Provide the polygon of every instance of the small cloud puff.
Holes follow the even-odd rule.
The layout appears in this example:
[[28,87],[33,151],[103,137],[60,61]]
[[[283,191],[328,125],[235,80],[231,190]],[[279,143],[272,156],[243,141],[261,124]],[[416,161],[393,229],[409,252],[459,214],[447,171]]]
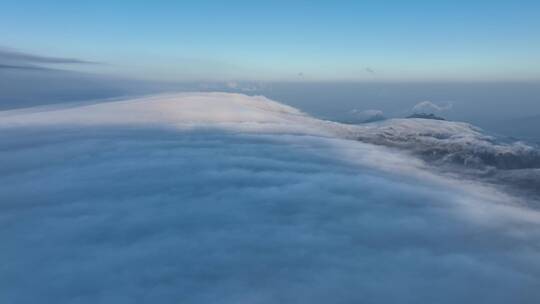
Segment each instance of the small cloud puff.
[[362,110],[354,109],[350,111],[349,110],[349,115],[351,118],[352,122],[362,123],[367,122],[372,122],[386,119],[383,111],[374,109]]
[[446,105],[441,106],[434,103],[430,101],[424,101],[417,104],[412,108],[412,112],[415,114],[439,114],[448,110],[452,109],[452,104],[450,103]]

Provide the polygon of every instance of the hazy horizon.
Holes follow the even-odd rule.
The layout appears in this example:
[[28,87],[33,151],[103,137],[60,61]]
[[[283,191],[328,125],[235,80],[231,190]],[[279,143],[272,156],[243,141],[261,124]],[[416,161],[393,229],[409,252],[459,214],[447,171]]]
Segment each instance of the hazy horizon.
[[297,107],[305,112],[318,117],[337,121],[349,121],[351,111],[377,110],[382,112],[387,118],[404,117],[411,114],[411,110],[416,104],[427,101],[439,106],[451,106],[438,114],[448,119],[468,122],[483,128],[487,131],[503,136],[508,136],[537,143],[540,141],[540,82],[505,81],[493,82],[460,82],[438,81],[422,82],[358,81],[354,82],[322,81],[255,82],[249,81],[203,82],[180,82],[174,81],[164,82],[132,79],[96,74],[57,70],[11,69],[0,69],[0,110],[6,110],[59,103],[106,100],[112,98],[123,98],[165,92],[215,91],[234,92],[251,95],[261,95]]

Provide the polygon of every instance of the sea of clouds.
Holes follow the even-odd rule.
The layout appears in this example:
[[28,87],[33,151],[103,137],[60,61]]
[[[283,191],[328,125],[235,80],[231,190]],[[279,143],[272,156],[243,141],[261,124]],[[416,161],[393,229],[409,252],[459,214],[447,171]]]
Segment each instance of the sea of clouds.
[[293,108],[259,97],[219,93],[188,93],[67,107],[46,107],[0,112],[0,240],[0,302],[5,303],[537,303],[540,298],[540,212],[527,206],[526,199],[514,197],[484,183],[444,176],[433,170],[424,160],[398,149],[358,141],[359,134],[376,131],[314,119]]

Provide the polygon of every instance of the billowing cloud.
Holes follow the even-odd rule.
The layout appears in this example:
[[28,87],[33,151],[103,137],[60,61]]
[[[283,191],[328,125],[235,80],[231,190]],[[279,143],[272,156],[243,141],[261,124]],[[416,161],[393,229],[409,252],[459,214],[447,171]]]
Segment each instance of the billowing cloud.
[[486,135],[481,129],[467,123],[426,119],[392,119],[378,124],[362,125],[357,126],[353,133],[352,137],[362,141],[402,149],[419,157],[437,169],[461,175],[471,175],[478,179],[513,188],[513,191],[523,191],[540,199],[540,150],[536,147],[520,141],[514,142],[502,141],[491,135]]
[[417,104],[412,108],[412,112],[418,114],[439,114],[448,110],[452,109],[452,104],[440,105],[438,105],[430,101],[424,101]]
[[263,98],[232,94],[198,93],[160,96],[66,108],[43,108],[0,112],[0,227],[1,251],[0,302],[7,303],[132,303],[137,301],[166,303],[268,303],[458,303],[536,303],[539,297],[540,271],[540,212],[520,204],[519,200],[489,186],[440,175],[427,170],[423,161],[396,150],[348,139],[364,129],[315,119],[293,108]]
[[350,111],[349,112],[349,122],[356,123],[363,123],[384,120],[385,118],[383,111],[379,110],[372,109],[364,110],[354,109]]

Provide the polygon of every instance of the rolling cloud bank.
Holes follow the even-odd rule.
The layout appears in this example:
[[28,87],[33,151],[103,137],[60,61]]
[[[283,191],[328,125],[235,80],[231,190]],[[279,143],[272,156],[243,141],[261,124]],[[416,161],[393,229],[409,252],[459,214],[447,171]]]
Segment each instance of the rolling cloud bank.
[[502,143],[465,123],[416,119],[397,119],[360,125],[348,125],[316,119],[293,108],[264,98],[222,93],[182,93],[102,103],[20,109],[0,112],[0,237],[4,243],[0,255],[0,303],[10,303],[358,303],[537,303],[540,296],[540,216],[534,187],[520,187],[538,181],[538,149],[523,143]]

